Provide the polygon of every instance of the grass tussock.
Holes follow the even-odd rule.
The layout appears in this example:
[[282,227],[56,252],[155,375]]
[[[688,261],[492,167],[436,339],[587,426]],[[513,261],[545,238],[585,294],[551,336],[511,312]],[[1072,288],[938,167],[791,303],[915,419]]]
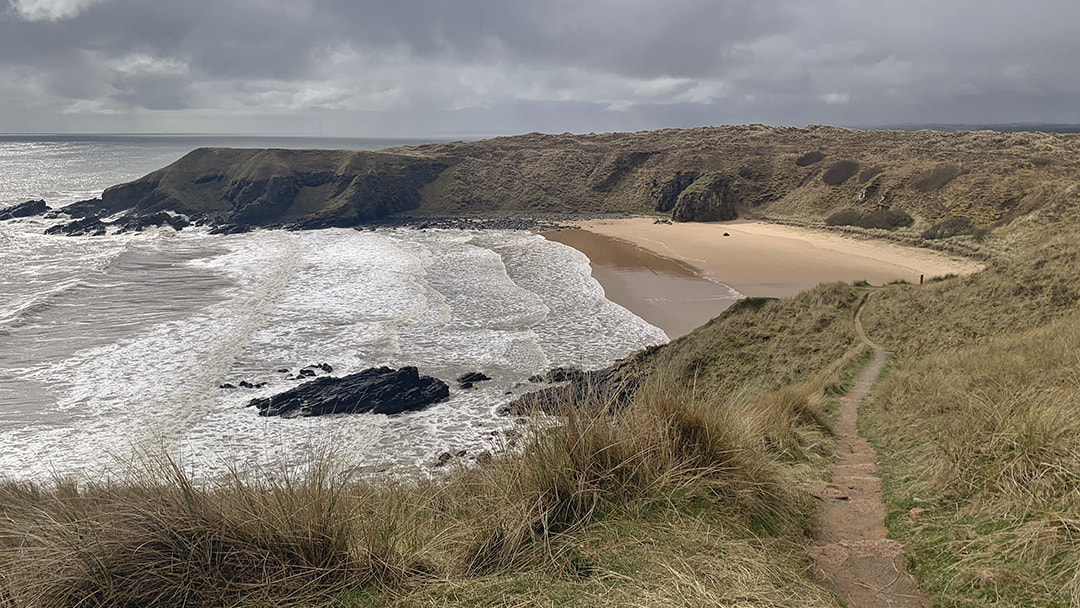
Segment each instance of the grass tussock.
[[[1075,566],[1080,562],[1080,357],[1080,316],[1074,313],[1040,328],[988,340],[971,347],[940,352],[898,366],[875,392],[869,427],[884,452],[894,529],[911,538],[918,573],[933,587],[943,605],[1080,606],[1080,577]],[[929,512],[913,520],[907,509],[929,507]]]
[[831,606],[831,599],[806,579],[806,562],[799,549],[813,504],[795,484],[809,475],[822,475],[826,432],[822,424],[825,387],[837,382],[839,370],[831,368],[798,386],[733,394],[692,394],[656,377],[646,383],[631,406],[616,409],[602,403],[574,403],[532,433],[522,447],[479,467],[458,470],[437,481],[364,483],[319,465],[287,475],[254,477],[236,474],[225,484],[201,486],[173,462],[142,472],[129,481],[85,485],[8,483],[0,491],[0,606],[153,606],[460,605],[544,602],[585,605],[624,605],[648,596],[655,605],[738,603],[779,607],[792,598],[807,606]]

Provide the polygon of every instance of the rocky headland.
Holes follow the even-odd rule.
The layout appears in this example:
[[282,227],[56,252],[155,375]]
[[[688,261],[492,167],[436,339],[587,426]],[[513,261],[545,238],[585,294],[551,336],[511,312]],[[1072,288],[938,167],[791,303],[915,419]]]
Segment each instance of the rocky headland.
[[524,226],[569,216],[616,214],[654,214],[678,221],[714,221],[749,216],[816,222],[845,211],[836,221],[859,226],[892,228],[909,225],[933,238],[944,238],[1006,223],[1036,209],[1061,204],[1078,194],[1072,177],[1080,166],[1080,135],[1039,133],[863,131],[831,127],[786,128],[751,125],[608,134],[536,134],[368,151],[197,149],[171,165],[134,181],[108,188],[99,199],[85,200],[52,212],[82,223],[58,231],[92,235],[110,226],[93,221],[111,215],[121,228],[138,229],[139,218],[155,217],[158,225],[178,223],[156,214],[167,213],[197,224],[212,224],[225,233],[258,227],[311,228],[387,225],[452,225],[468,227],[492,221]]

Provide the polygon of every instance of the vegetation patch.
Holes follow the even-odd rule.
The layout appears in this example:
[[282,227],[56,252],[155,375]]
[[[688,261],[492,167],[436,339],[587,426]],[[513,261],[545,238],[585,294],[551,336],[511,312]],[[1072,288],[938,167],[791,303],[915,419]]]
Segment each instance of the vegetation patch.
[[916,191],[922,193],[930,193],[935,192],[943,188],[954,179],[960,175],[962,171],[960,166],[955,164],[941,164],[934,168],[923,172],[915,176],[910,183],[910,187]]
[[826,225],[833,226],[843,226],[847,225],[865,228],[872,228],[890,230],[911,226],[914,222],[914,218],[902,210],[887,208],[881,208],[865,213],[855,209],[845,209],[828,216],[825,220]]
[[[918,574],[929,583],[943,605],[1071,606],[1080,601],[1080,577],[1074,567],[1080,560],[1080,376],[1076,372],[1075,353],[1080,347],[1080,317],[1073,314],[1045,327],[987,341],[958,351],[945,351],[899,365],[874,393],[870,419],[873,436],[886,456],[892,528],[911,538]],[[916,519],[908,511],[921,508]]]
[[985,236],[986,231],[974,225],[970,219],[962,217],[949,217],[933,225],[922,233],[922,238],[930,240],[945,239],[960,235],[972,235],[978,238]]
[[822,175],[822,180],[826,185],[833,186],[841,185],[847,181],[859,171],[859,163],[851,160],[842,160],[834,163],[825,170]]
[[875,166],[864,170],[860,173],[857,181],[860,184],[865,184],[884,171],[884,166],[880,165]]
[[800,156],[796,159],[795,164],[800,167],[806,167],[817,163],[824,159],[826,155],[820,151],[811,151]]

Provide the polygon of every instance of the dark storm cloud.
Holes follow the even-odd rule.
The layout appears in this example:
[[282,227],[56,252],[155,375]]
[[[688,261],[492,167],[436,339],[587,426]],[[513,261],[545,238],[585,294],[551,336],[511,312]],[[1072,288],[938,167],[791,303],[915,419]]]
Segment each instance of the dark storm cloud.
[[499,0],[399,0],[392,2],[341,0],[0,0],[8,5],[0,17],[0,131],[41,130],[58,123],[73,129],[280,130],[282,125],[330,121],[341,131],[390,133],[496,129],[501,131],[630,129],[731,122],[874,124],[941,122],[1080,121],[1079,39],[1073,33],[1080,5],[1072,0],[1035,0],[1025,4],[995,0],[911,0],[902,3],[865,0],[669,0],[665,2],[621,0],[549,0],[522,2]]

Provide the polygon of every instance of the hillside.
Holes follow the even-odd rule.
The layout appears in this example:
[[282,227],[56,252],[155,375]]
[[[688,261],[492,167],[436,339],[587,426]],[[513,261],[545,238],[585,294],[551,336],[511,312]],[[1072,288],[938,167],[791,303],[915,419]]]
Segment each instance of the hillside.
[[[738,211],[785,221],[816,221],[850,206],[867,213],[884,204],[913,215],[915,224],[899,231],[913,242],[942,219],[965,218],[983,230],[974,235],[937,234],[936,244],[961,249],[976,242],[988,265],[981,273],[908,285],[826,284],[786,300],[748,299],[681,339],[637,354],[620,367],[639,388],[632,402],[619,406],[607,391],[566,392],[557,420],[486,464],[414,484],[333,477],[324,462],[304,471],[205,488],[172,463],[139,471],[132,481],[95,484],[0,484],[0,606],[139,605],[313,605],[368,606],[639,605],[840,606],[811,576],[809,521],[818,501],[806,489],[829,482],[836,402],[867,357],[854,332],[853,313],[862,301],[865,333],[889,351],[886,369],[859,414],[860,429],[878,449],[891,537],[907,544],[904,556],[935,606],[1079,606],[1080,587],[1080,253],[1075,242],[1080,223],[1080,141],[1074,135],[852,131],[832,128],[782,129],[750,126],[610,135],[538,135],[363,153],[367,174],[408,180],[409,215],[655,211],[659,202],[730,201]],[[257,152],[196,151],[192,157],[105,196],[108,202],[136,193],[151,206],[167,199],[192,211],[231,190],[204,182],[203,199],[186,198],[201,175],[219,175],[223,185],[243,174],[258,182]],[[273,153],[279,175],[321,171],[328,157],[343,162],[353,153]],[[299,220],[324,211],[300,206],[280,216]],[[216,157],[230,170],[207,174]]]
[[736,213],[815,222],[839,210],[854,208],[863,213],[886,208],[913,215],[918,232],[945,220],[954,220],[952,232],[1001,224],[1035,210],[1080,197],[1074,178],[1080,168],[1080,135],[1035,133],[860,131],[830,127],[780,128],[754,125],[611,134],[565,135],[533,134],[476,141],[406,147],[373,152],[201,149],[144,178],[106,190],[101,200],[87,201],[66,208],[74,217],[131,210],[142,215],[164,210],[211,218],[216,223],[310,227],[342,226],[373,222],[398,214],[451,217],[503,214],[577,214],[644,213],[668,214],[678,221],[730,220]]

